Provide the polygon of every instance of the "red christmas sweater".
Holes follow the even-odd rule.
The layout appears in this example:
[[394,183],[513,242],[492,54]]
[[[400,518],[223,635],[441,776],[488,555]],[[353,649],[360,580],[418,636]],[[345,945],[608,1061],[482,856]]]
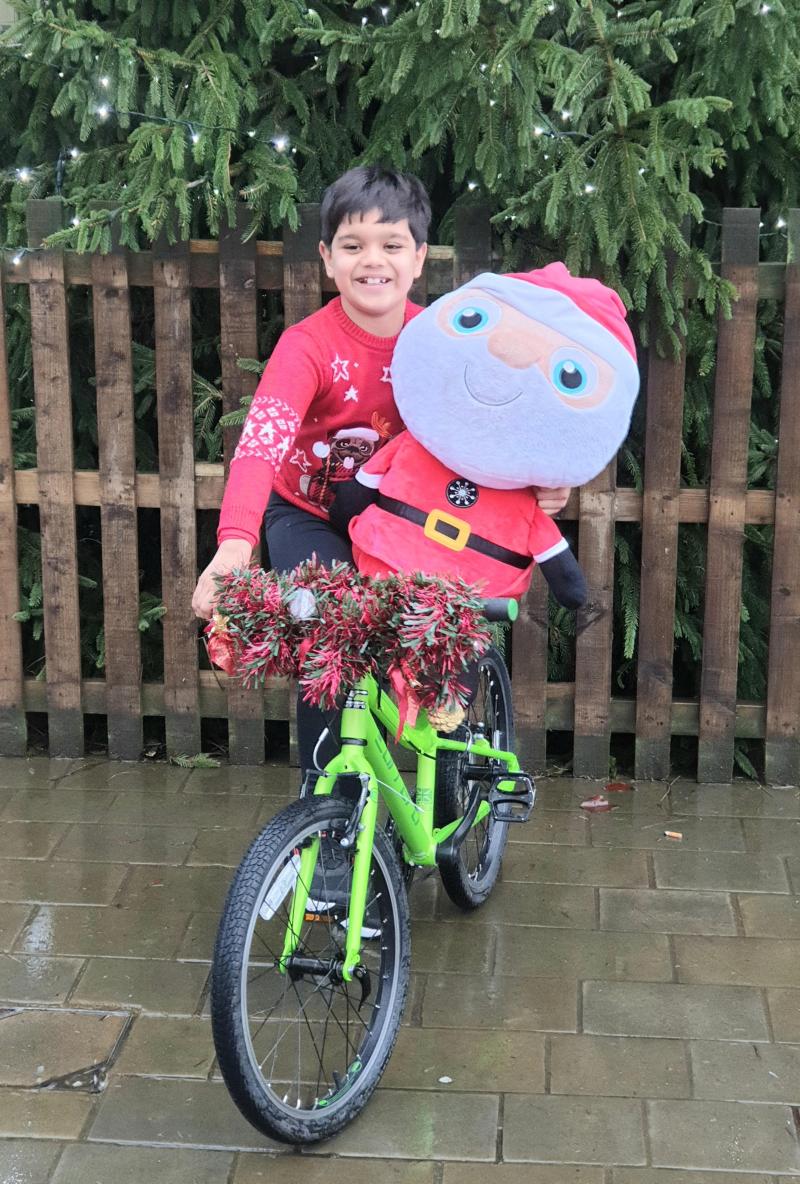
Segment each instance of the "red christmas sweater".
[[[391,383],[390,363],[397,337],[376,337],[350,321],[338,297],[282,334],[266,366],[254,396],[231,464],[221,509],[217,534],[218,542],[234,537],[256,544],[264,512],[272,487],[284,498],[322,518],[328,518],[332,483],[353,477],[360,467],[403,427],[395,405]],[[404,325],[422,309],[406,301]]]
[[[540,509],[532,489],[499,490],[477,485],[444,466],[405,431],[393,439],[359,474],[360,483],[379,489],[379,497],[409,507],[425,520],[413,523],[377,502],[353,519],[349,527],[358,570],[364,575],[379,575],[395,571],[421,571],[425,574],[458,577],[482,586],[485,596],[520,597],[530,585],[534,564],[553,557],[568,547],[557,524]],[[469,542],[478,540],[514,553],[518,566],[474,549]]]

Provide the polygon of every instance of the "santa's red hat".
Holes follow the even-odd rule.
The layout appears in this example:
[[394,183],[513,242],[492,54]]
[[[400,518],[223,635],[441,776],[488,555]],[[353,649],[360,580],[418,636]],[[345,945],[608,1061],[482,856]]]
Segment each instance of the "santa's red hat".
[[626,320],[626,309],[620,297],[614,290],[595,279],[572,276],[564,264],[560,262],[554,262],[544,267],[524,273],[508,273],[498,278],[520,280],[561,293],[570,299],[576,306],[611,333],[627,350],[635,361],[636,351],[632,334]]

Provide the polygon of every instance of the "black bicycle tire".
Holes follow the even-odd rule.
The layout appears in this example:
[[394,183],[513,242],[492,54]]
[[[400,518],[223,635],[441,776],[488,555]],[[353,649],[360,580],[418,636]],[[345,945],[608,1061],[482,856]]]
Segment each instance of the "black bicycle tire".
[[399,950],[397,980],[393,994],[393,1006],[386,1010],[378,1060],[366,1062],[349,1102],[313,1117],[293,1117],[273,1102],[261,1083],[248,1057],[239,1004],[241,998],[244,945],[259,894],[275,861],[295,836],[314,823],[343,821],[351,815],[352,803],[331,797],[309,798],[294,802],[273,818],[254,840],[238,868],[228,894],[219,925],[212,966],[211,1007],[212,1033],[220,1070],[231,1097],[244,1117],[259,1131],[281,1142],[302,1146],[331,1137],[352,1121],[364,1108],[382,1076],[397,1039],[407,998],[411,957],[409,908],[395,849],[379,827],[375,832],[374,850],[383,866],[385,886],[388,890],[397,923],[396,934]]
[[[491,893],[499,875],[508,834],[508,824],[490,820],[487,827],[491,849],[482,874],[477,880],[470,876],[464,857],[470,837],[468,836],[455,861],[441,864],[439,870],[445,891],[456,906],[466,911],[471,911],[481,906]],[[464,814],[465,795],[461,774],[463,754],[441,751],[437,754],[437,776],[434,809],[435,825],[441,828]],[[490,667],[496,679],[506,718],[505,734],[501,747],[513,752],[515,739],[511,682],[501,653],[491,646],[480,662],[481,669]],[[466,729],[462,729],[457,738],[466,737]]]

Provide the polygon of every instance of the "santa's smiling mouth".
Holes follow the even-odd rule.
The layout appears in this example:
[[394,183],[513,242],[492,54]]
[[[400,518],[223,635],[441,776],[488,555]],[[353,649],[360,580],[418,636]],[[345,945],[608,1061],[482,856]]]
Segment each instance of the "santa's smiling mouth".
[[475,376],[470,382],[470,366],[466,365],[464,371],[464,384],[469,394],[475,401],[487,406],[500,406],[509,404],[519,398],[523,393],[521,389],[500,392],[496,387],[485,390],[475,390]]

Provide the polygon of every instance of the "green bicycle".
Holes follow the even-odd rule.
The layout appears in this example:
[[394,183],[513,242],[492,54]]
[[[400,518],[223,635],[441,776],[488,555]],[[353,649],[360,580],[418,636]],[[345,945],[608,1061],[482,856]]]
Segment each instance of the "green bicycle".
[[[375,1090],[390,1057],[402,1021],[410,974],[411,940],[406,887],[415,867],[438,867],[446,892],[461,909],[474,909],[486,900],[498,877],[510,823],[528,820],[535,798],[535,787],[514,756],[514,731],[510,680],[502,656],[492,647],[480,661],[478,693],[461,728],[450,737],[437,734],[421,711],[414,726],[405,725],[399,744],[417,754],[415,791],[409,792],[381,735],[380,724],[395,735],[399,717],[397,704],[371,676],[352,686],[341,713],[339,754],[320,772],[312,791],[276,815],[253,842],[235,874],[222,915],[213,958],[211,1003],[213,1036],[222,1076],[238,1108],[257,1130],[286,1143],[307,1144],[331,1137],[357,1116]],[[485,601],[485,616],[495,620],[514,620],[516,601]],[[386,828],[377,824],[381,799],[389,812]]]

